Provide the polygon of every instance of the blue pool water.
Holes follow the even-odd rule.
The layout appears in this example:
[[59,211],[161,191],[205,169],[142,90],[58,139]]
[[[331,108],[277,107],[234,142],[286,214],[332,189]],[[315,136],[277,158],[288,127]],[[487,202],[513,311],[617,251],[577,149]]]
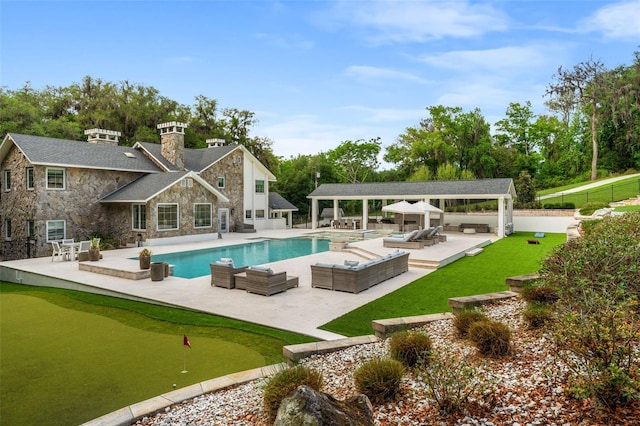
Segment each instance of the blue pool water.
[[210,274],[209,264],[224,258],[232,258],[236,267],[243,266],[253,266],[307,255],[322,252],[329,250],[329,240],[316,238],[289,238],[283,239],[262,240],[252,243],[182,252],[152,255],[152,262],[164,262],[174,265],[174,275],[183,278],[193,278]]

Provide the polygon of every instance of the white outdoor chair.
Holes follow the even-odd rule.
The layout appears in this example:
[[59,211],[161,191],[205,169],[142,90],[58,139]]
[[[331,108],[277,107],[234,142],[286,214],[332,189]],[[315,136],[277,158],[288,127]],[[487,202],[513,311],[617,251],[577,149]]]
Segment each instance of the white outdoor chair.
[[54,241],[52,241],[53,252],[52,253],[52,262],[56,257],[60,257],[64,260],[65,258],[69,260],[70,260],[70,250],[66,248],[62,248],[59,243],[60,242]]

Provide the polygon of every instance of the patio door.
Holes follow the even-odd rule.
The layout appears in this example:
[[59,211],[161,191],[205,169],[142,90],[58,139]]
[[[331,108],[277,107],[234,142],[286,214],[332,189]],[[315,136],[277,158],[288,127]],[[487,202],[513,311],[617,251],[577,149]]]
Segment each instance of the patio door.
[[219,208],[218,211],[217,223],[218,227],[218,232],[223,233],[227,233],[229,228],[229,209],[227,208]]

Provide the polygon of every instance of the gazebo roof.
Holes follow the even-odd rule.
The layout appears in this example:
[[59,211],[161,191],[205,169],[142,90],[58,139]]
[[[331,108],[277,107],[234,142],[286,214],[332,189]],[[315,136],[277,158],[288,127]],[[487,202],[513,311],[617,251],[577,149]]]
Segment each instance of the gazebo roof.
[[366,198],[389,199],[403,199],[412,200],[430,198],[463,199],[487,199],[500,197],[515,198],[515,187],[511,178],[499,178],[497,179],[462,180],[438,181],[396,182],[345,184],[334,183],[330,184],[323,184],[313,191],[307,198],[328,199],[361,199]]

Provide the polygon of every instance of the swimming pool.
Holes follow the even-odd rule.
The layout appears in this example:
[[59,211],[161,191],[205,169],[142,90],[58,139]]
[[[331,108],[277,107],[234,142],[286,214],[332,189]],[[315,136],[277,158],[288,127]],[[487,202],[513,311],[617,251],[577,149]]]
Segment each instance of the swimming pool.
[[329,250],[329,239],[297,237],[299,238],[275,239],[263,240],[245,244],[155,255],[151,256],[153,262],[164,262],[174,265],[174,275],[183,278],[193,278],[211,274],[209,264],[224,258],[233,258],[235,266],[252,266],[323,252]]

